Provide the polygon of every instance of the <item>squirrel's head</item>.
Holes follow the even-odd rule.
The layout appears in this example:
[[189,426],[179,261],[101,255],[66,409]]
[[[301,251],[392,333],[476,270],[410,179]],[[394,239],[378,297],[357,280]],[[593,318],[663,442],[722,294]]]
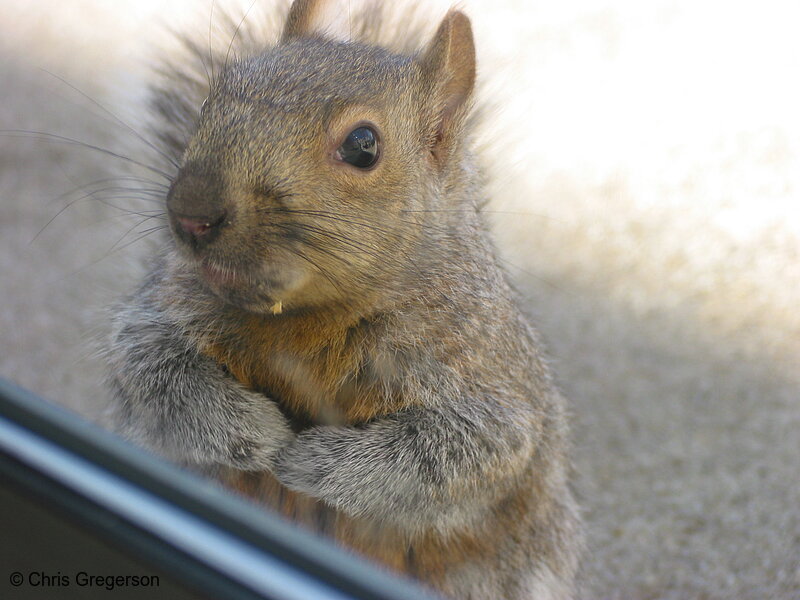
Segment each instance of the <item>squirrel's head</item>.
[[214,82],[167,198],[170,221],[179,246],[189,265],[217,296],[241,309],[263,313],[319,307],[328,304],[357,305],[390,289],[401,293],[409,278],[422,276],[419,249],[438,236],[448,235],[430,219],[444,198],[464,182],[464,127],[475,79],[475,56],[470,22],[460,11],[447,14],[427,48],[415,56],[402,56],[374,46],[332,39],[325,34],[323,0],[295,0],[279,44],[257,56],[230,63]]

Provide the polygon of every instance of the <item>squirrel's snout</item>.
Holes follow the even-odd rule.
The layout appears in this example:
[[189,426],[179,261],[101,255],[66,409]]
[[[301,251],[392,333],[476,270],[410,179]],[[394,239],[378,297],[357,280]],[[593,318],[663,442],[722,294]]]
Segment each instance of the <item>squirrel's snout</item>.
[[173,231],[179,240],[195,249],[202,247],[216,239],[224,227],[230,220],[229,210],[221,199],[225,192],[221,185],[221,179],[214,168],[204,164],[192,162],[186,164],[177,175],[167,195],[166,204]]
[[216,238],[226,221],[226,213],[223,212],[218,214],[209,216],[186,216],[177,214],[173,214],[176,234],[184,241],[195,247],[208,244]]

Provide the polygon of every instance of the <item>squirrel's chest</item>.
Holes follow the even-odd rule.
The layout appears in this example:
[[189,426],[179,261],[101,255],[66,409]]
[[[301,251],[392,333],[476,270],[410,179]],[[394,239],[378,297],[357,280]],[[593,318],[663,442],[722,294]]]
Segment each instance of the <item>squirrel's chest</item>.
[[406,405],[396,383],[399,379],[397,369],[377,357],[385,355],[363,328],[338,326],[304,321],[273,322],[265,318],[251,317],[230,330],[228,334],[202,346],[202,351],[219,362],[239,381],[248,388],[261,392],[278,403],[298,425],[360,423],[398,410]]

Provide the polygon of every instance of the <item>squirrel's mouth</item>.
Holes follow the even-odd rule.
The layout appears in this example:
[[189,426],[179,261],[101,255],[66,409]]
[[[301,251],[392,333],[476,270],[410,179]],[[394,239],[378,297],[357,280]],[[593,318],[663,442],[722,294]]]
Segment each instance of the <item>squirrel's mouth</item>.
[[200,263],[200,270],[203,278],[214,288],[222,288],[235,286],[241,281],[242,277],[233,270],[229,268],[221,267],[207,260]]
[[254,272],[247,269],[235,269],[221,266],[207,259],[198,263],[198,270],[201,277],[213,293],[227,303],[250,312],[278,314],[282,312],[282,303],[279,297],[283,287],[279,281],[259,271]]

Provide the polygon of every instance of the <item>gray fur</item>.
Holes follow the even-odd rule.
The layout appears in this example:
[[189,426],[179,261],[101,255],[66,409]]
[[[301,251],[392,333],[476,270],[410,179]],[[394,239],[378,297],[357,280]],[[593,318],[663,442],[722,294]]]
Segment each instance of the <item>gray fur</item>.
[[203,467],[219,464],[247,470],[271,469],[276,453],[294,437],[275,403],[264,402],[263,396],[246,389],[224,373],[222,368],[210,358],[199,354],[194,344],[160,307],[157,298],[162,271],[156,269],[137,292],[117,309],[107,355],[109,370],[109,384],[116,398],[112,414],[113,424],[119,433],[140,444],[184,464]]
[[[568,598],[580,548],[579,518],[567,484],[569,470],[563,400],[553,386],[536,339],[500,269],[479,208],[484,201],[480,176],[469,148],[468,105],[454,107],[449,127],[437,142],[434,120],[448,79],[427,65],[440,65],[359,44],[298,40],[233,63],[216,80],[202,115],[187,115],[187,98],[174,101],[174,92],[157,94],[156,110],[167,123],[161,138],[176,155],[181,137],[168,127],[187,127],[180,169],[168,196],[168,208],[181,214],[225,213],[229,219],[218,241],[201,250],[171,240],[143,286],[118,309],[108,354],[118,430],[128,437],[185,464],[271,472],[283,486],[317,500],[321,505],[375,528],[385,526],[398,533],[409,557],[432,540],[446,548],[461,537],[490,543],[485,556],[469,558],[435,579],[439,590],[455,598],[527,598],[534,589],[551,598]],[[298,428],[282,399],[267,389],[248,390],[208,354],[209,347],[237,348],[237,332],[245,318],[289,324],[311,313],[326,323],[346,323],[347,343],[336,351],[359,360],[340,380],[318,385],[322,396],[334,385],[337,398],[322,397],[335,409],[339,397],[376,397],[375,416],[341,425],[312,419],[310,425]],[[355,103],[379,105],[392,146],[375,188],[352,183],[344,200],[317,176],[308,153],[331,108]],[[292,223],[327,235],[301,247],[313,269],[282,250],[292,245],[269,229],[280,216],[265,211],[286,205],[314,212],[310,220],[297,212]],[[309,386],[316,354],[256,358]],[[225,267],[246,283],[222,291],[203,279],[202,259]],[[270,316],[268,306],[286,297],[286,315]],[[425,145],[446,144],[431,167]],[[412,575],[433,569],[408,559]],[[298,288],[295,278],[315,284]],[[176,76],[178,90],[189,79]],[[381,403],[400,407],[384,412]]]
[[[277,476],[290,488],[306,493],[354,516],[389,522],[414,534],[434,528],[444,533],[467,524],[473,526],[480,521],[497,497],[508,489],[510,481],[528,466],[527,461],[534,443],[533,436],[513,422],[512,415],[503,415],[499,403],[487,398],[464,396],[458,406],[452,401],[457,397],[440,395],[432,401],[442,406],[407,411],[371,423],[362,428],[325,426],[313,428],[303,433],[277,458]],[[488,477],[496,483],[490,487],[483,484]]]

